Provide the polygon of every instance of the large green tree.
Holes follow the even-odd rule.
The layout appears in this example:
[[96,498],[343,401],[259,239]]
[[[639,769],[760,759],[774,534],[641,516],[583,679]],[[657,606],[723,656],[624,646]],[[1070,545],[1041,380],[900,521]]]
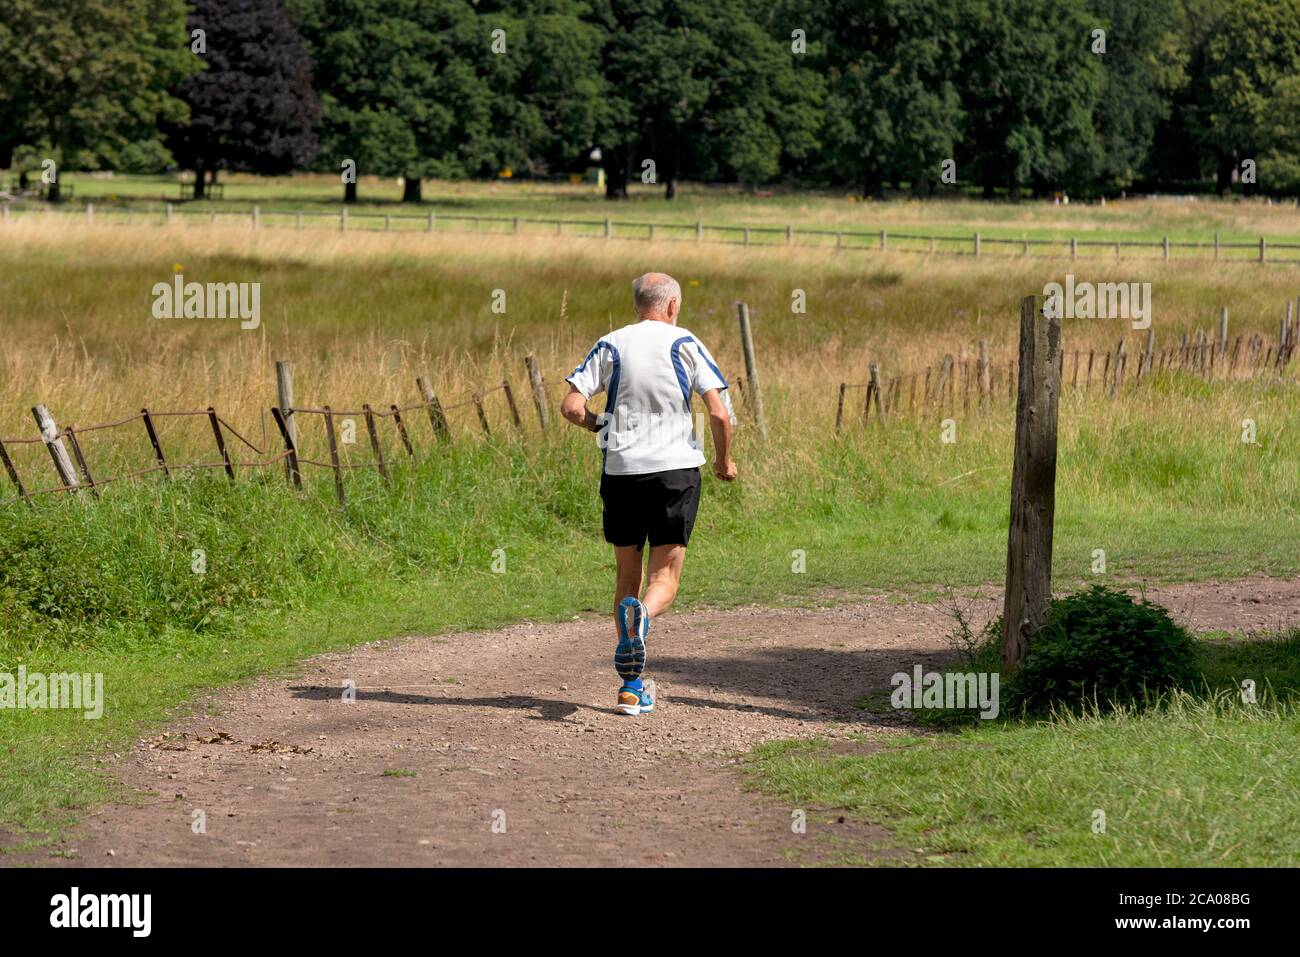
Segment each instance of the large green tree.
[[[404,178],[404,201],[420,201],[423,177],[493,176],[506,167],[541,173],[566,162],[580,150],[589,148],[602,108],[599,27],[582,19],[588,8],[576,0],[514,0],[473,4],[463,0],[292,0],[315,62],[315,83],[325,111],[322,126],[323,155],[334,169],[351,159],[360,171]],[[355,183],[346,184],[345,199],[355,200]]]
[[971,35],[959,70],[961,97],[965,110],[963,144],[958,163],[960,171],[971,165],[987,197],[1004,185],[1015,200],[1027,186],[1040,192],[1056,186],[1076,187],[1088,184],[1100,167],[1102,142],[1094,125],[1094,115],[1105,81],[1102,64],[1091,48],[1094,19],[1081,0],[971,0],[961,27]]
[[958,88],[961,61],[968,37],[961,18],[970,5],[964,0],[883,0],[870,4],[842,0],[810,4],[818,35],[825,35],[823,61],[829,84],[823,131],[825,169],[838,181],[861,184],[865,195],[881,195],[885,182],[909,181],[917,194],[928,194],[939,177],[943,160],[955,158],[956,145],[961,139],[964,113]]
[[646,180],[653,162],[654,181],[664,183],[667,198],[675,196],[677,180],[685,174],[758,183],[773,179],[785,158],[803,158],[814,148],[824,85],[818,75],[799,75],[789,38],[772,27],[768,6],[760,0],[603,0],[595,5],[593,17],[605,30],[604,66],[609,90],[600,134],[609,199],[626,198],[628,178],[640,173]]
[[[160,121],[180,122],[186,117],[186,105],[171,93],[185,76],[199,68],[199,62],[190,51],[184,0],[8,0],[0,25],[0,166],[9,166],[16,147],[29,146],[61,167],[124,167],[160,165],[168,159],[159,132]],[[59,196],[57,179],[48,192],[52,200]]]
[[1090,40],[1088,47],[1104,68],[1104,83],[1093,114],[1093,123],[1100,146],[1097,166],[1088,172],[1100,189],[1127,189],[1143,174],[1150,160],[1157,128],[1171,116],[1173,99],[1186,85],[1189,56],[1180,27],[1179,0],[1145,0],[1140,5],[1127,0],[1089,0],[1093,29],[1104,33]]
[[[1248,158],[1260,166],[1259,174],[1267,173],[1269,165],[1281,167],[1296,157],[1286,158],[1300,132],[1294,124],[1294,83],[1300,72],[1300,5],[1294,0],[1237,0],[1218,22],[1217,29],[1207,39],[1201,77],[1203,96],[1196,118],[1199,137],[1216,159],[1217,189],[1222,194],[1230,188],[1234,174]],[[1268,191],[1267,177],[1261,175],[1258,184]]]
[[[314,63],[314,85],[322,102],[321,157],[326,166],[340,172],[350,162],[358,172],[405,178],[404,200],[419,201],[422,177],[461,175],[483,163],[489,131],[490,91],[477,69],[477,47],[488,42],[472,5],[464,0],[291,0]],[[356,200],[355,179],[345,180],[345,201]]]

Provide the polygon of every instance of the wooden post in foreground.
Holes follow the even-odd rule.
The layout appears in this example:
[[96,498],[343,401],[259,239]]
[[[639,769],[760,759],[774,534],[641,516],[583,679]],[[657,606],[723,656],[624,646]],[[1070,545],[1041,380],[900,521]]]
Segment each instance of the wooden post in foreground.
[[75,472],[72,461],[63,443],[53,416],[45,405],[39,404],[31,409],[41,434],[42,439],[50,453],[55,468],[63,485],[69,489],[79,488],[80,484]]
[[533,354],[529,353],[525,357],[525,362],[531,385],[535,407],[537,412],[540,427],[544,429],[548,426],[547,404],[545,388],[543,379],[538,362]]
[[750,325],[749,306],[741,301],[738,305],[738,316],[747,375],[756,421],[760,434],[763,438],[767,438],[767,428],[756,367],[755,354]]
[[1044,315],[1041,297],[1022,298],[1019,355],[1019,372],[1002,640],[1003,669],[1014,670],[1029,651],[1029,636],[1047,622],[1051,593],[1051,572],[1060,380],[1057,360],[1061,339],[1060,318]]
[[846,383],[841,382],[839,386],[838,400],[836,413],[835,426],[836,433],[840,431],[845,401],[845,395],[847,386]]

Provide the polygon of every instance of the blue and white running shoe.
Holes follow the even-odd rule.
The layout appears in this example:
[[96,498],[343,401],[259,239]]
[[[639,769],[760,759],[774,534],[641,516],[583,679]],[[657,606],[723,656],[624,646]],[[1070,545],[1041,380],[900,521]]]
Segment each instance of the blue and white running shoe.
[[649,616],[641,602],[636,597],[627,597],[621,602],[616,614],[619,639],[615,653],[615,670],[626,683],[634,681],[640,677],[644,670],[646,661],[646,642],[649,626]]
[[655,705],[654,695],[655,689],[654,681],[648,679],[643,682],[638,682],[642,687],[635,687],[631,684],[625,684],[618,693],[616,708],[622,714],[633,716],[653,712]]

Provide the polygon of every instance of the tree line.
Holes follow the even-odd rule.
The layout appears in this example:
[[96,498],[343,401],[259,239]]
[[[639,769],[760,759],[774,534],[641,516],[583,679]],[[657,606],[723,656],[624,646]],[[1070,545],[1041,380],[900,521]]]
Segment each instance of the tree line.
[[194,171],[197,197],[222,169],[277,174],[306,169],[340,172],[347,200],[356,200],[356,174],[403,178],[406,201],[420,201],[422,181],[431,177],[553,177],[585,170],[598,156],[609,199],[626,198],[629,182],[654,182],[672,199],[680,179],[761,186],[777,182],[858,189],[867,196],[973,187],[988,197],[1178,189],[1300,194],[1300,3],[1291,0],[728,0],[100,0],[8,0],[0,38],[0,166],[32,166],[50,158],[59,167],[155,171],[174,165]]

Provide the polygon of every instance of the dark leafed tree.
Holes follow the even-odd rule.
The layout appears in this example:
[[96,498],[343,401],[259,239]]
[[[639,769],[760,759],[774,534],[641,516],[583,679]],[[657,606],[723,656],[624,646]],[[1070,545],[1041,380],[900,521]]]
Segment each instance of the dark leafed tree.
[[189,123],[168,129],[168,143],[181,165],[195,171],[194,198],[203,199],[208,175],[227,169],[278,175],[304,166],[314,158],[318,147],[314,127],[320,108],[311,83],[311,64],[296,25],[278,0],[195,0],[189,20],[193,48],[207,68],[186,80],[178,92],[190,108]]
[[[15,149],[23,145],[53,160],[58,168],[160,166],[168,159],[157,128],[160,121],[183,121],[186,105],[169,92],[198,65],[188,48],[183,0],[8,0],[0,21],[0,166],[9,166]],[[50,199],[59,199],[58,179],[49,189]]]

